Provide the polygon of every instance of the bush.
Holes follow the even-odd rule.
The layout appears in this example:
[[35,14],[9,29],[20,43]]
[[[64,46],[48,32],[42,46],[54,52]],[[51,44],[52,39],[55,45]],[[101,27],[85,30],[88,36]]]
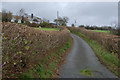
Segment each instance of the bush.
[[2,22],[11,22],[12,17],[12,13],[10,12],[3,11],[2,14]]
[[44,22],[39,24],[41,25],[39,26],[43,27],[47,27],[53,25],[46,22]]
[[120,29],[111,29],[110,32],[111,33],[115,35],[119,35],[120,35],[119,33],[120,31]]
[[25,24],[31,27],[39,27],[39,24],[35,23],[27,23]]

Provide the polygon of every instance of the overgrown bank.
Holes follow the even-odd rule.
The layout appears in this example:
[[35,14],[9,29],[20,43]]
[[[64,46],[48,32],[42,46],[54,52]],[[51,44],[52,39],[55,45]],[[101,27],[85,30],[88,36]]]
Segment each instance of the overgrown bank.
[[[115,54],[117,53],[114,54],[112,53],[103,46],[99,44],[100,43],[92,39],[87,35],[83,33],[77,28],[75,29],[69,28],[71,32],[81,37],[87,42],[88,42],[88,43],[93,49],[96,54],[101,62],[105,65],[108,67],[106,68],[108,68],[114,73],[118,76],[120,77],[119,73],[120,67],[120,62],[118,57],[119,56]],[[94,35],[93,37],[95,37]]]
[[[18,77],[33,78],[45,78],[52,77],[57,64],[54,62],[59,63],[59,60],[54,58],[60,57],[64,55],[64,51],[71,46],[70,43],[71,41],[70,36],[70,32],[66,29],[64,28],[60,31],[45,31],[37,29],[32,28],[25,25],[17,24],[7,22],[9,23],[2,23],[3,25],[3,31],[2,29],[3,39],[2,47],[3,49],[2,53],[3,57],[2,64],[3,71],[2,69],[2,74],[3,78],[13,78]],[[59,54],[56,54],[57,53]]]
[[64,57],[67,55],[66,52],[72,45],[72,38],[70,37],[69,39],[64,46],[63,46],[59,49],[52,51],[54,53],[47,55],[49,56],[46,56],[45,60],[40,64],[33,69],[35,70],[32,69],[30,70],[26,73],[21,74],[19,77],[24,78],[32,78],[36,77],[43,78],[55,78],[59,77],[59,68],[64,61]]

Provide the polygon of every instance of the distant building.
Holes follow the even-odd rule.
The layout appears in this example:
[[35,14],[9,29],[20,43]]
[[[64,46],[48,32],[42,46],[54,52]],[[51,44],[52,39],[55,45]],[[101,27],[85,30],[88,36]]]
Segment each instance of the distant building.
[[[44,21],[40,18],[35,16],[32,15],[34,14],[28,15],[26,14],[24,17],[28,19],[30,23],[38,23],[39,24],[43,22]],[[15,22],[16,18],[15,20],[15,16],[16,16],[18,15],[13,15],[13,17],[11,21],[11,22]],[[18,19],[18,23],[21,23],[21,19]],[[32,21],[35,19],[37,19],[38,22]]]

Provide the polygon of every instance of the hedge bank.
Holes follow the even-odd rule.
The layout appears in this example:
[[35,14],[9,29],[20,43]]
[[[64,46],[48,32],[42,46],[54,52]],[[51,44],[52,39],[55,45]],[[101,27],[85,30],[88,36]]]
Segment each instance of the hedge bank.
[[73,31],[77,31],[82,33],[91,39],[96,41],[100,44],[106,49],[112,53],[116,55],[118,55],[119,45],[118,44],[120,43],[118,43],[120,40],[119,36],[110,34],[108,34],[101,32],[97,32],[85,29],[86,28],[77,28],[73,27],[69,27],[67,28]]
[[2,48],[2,57],[3,55],[2,61],[3,75],[2,73],[3,78],[6,77],[6,78],[10,77],[14,77],[19,75],[23,73],[23,72],[27,72],[28,70],[32,69],[37,66],[43,63],[46,58],[47,57],[55,51],[64,46],[70,37],[70,32],[65,28],[59,27],[63,29],[60,31],[45,31],[37,29],[32,28],[25,25],[13,23],[6,22],[8,23],[2,23],[2,33],[3,37]]
[[69,28],[71,32],[79,36],[85,40],[92,48],[96,54],[96,55],[102,64],[103,64],[116,75],[119,77],[120,77],[120,60],[119,47],[120,49],[119,44],[119,40],[120,42],[119,36],[109,34],[109,35],[106,33],[100,33],[96,32],[92,31],[94,32],[85,29],[83,28]]

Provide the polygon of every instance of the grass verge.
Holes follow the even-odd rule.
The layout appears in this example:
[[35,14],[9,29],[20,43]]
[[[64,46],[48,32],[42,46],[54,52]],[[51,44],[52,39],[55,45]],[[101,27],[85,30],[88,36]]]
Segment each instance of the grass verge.
[[97,41],[92,40],[85,35],[79,32],[70,30],[71,32],[77,35],[85,40],[92,48],[96,54],[97,58],[98,57],[102,64],[106,65],[107,68],[111,70],[114,74],[120,77],[119,73],[118,69],[119,71],[120,62],[118,58],[119,57],[117,57],[105,49],[103,49],[105,48],[96,42]]
[[34,28],[37,29],[50,31],[55,31],[53,30],[58,31],[61,29],[57,28]]
[[26,73],[23,73],[18,77],[23,78],[54,78],[59,77],[55,75],[58,74],[57,71],[61,63],[63,63],[63,60],[65,59],[63,59],[66,54],[66,52],[72,45],[72,38],[70,37],[68,41],[67,43],[66,41],[66,44],[64,46],[53,53],[52,53],[46,57],[42,63],[37,65],[35,68],[30,70]]

